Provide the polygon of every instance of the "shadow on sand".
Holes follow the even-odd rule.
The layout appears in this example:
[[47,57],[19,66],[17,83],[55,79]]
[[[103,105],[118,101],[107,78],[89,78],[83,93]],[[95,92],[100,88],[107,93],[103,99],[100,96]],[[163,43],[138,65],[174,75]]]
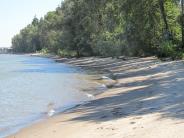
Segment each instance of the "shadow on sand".
[[102,122],[120,118],[126,118],[126,117],[143,115],[155,113],[161,113],[161,118],[184,119],[184,65],[182,61],[174,62],[161,62],[153,57],[151,58],[134,59],[128,60],[105,58],[106,59],[89,58],[80,59],[72,60],[68,60],[65,62],[72,64],[82,67],[88,67],[108,70],[114,74],[117,79],[118,83],[112,88],[107,92],[103,98],[99,98],[83,106],[76,109],[77,111],[82,112],[81,116],[73,118],[69,121],[83,121]]

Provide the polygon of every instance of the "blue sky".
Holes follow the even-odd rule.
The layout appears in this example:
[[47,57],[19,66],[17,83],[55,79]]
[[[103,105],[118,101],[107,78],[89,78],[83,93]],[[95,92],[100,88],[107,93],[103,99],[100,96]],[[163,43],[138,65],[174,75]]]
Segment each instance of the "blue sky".
[[0,0],[0,47],[7,47],[11,46],[11,38],[21,30],[19,29],[21,29],[31,22],[33,18],[35,15],[40,18],[41,17],[45,15],[48,11],[55,10],[55,8],[59,5],[60,5],[62,0]]

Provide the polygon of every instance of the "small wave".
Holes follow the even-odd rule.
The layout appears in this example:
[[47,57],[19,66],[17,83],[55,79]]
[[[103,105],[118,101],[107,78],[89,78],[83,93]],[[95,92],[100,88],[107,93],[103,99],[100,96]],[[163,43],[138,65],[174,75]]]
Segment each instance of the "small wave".
[[46,114],[50,117],[52,117],[55,113],[56,111],[53,109],[52,109]]
[[90,94],[86,94],[88,98],[94,99],[96,97],[94,95]]
[[111,79],[109,77],[103,76],[102,75],[101,79]]

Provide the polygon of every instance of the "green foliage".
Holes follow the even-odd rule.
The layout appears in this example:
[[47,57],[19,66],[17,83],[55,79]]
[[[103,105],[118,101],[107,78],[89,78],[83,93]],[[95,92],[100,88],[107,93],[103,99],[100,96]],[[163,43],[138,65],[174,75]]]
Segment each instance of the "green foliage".
[[135,56],[140,56],[157,55],[166,57],[171,56],[179,57],[183,54],[177,54],[184,46],[184,33],[182,33],[184,23],[183,16],[181,13],[181,5],[179,0],[175,1],[171,0],[101,0],[64,0],[61,5],[62,6],[57,7],[55,11],[48,12],[44,17],[40,19],[34,18],[31,24],[21,30],[19,34],[15,35],[12,41],[12,47],[14,52],[25,53],[40,51],[42,49],[45,51],[57,54],[64,57],[67,56],[90,56],[94,55],[107,57],[108,56],[117,57],[122,55]]
[[175,56],[175,52],[177,51],[175,51],[173,43],[170,41],[165,41],[161,43],[159,51],[159,57],[170,57]]
[[94,53],[97,55],[99,55],[105,57],[112,56],[112,57],[116,56],[120,56],[121,55],[120,52],[121,54],[120,46],[117,44],[115,44],[111,41],[109,41],[97,40],[96,44],[93,49],[94,49]]
[[40,52],[39,50],[40,53],[44,54],[44,55],[49,53],[49,50],[47,48],[43,48]]
[[176,54],[172,55],[172,59],[175,60],[177,60],[184,59],[184,53],[182,52],[176,52],[174,53]]
[[58,50],[57,56],[58,55],[61,57],[76,57],[77,55],[75,51],[65,50]]

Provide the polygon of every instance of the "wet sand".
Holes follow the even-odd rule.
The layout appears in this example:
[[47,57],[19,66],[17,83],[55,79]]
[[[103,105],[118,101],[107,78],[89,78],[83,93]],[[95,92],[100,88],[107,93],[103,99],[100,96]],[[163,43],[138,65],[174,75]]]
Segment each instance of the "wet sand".
[[172,61],[162,62],[155,57],[126,59],[126,58],[119,59],[105,58],[92,58],[70,59],[55,59],[59,62],[62,62],[85,68],[108,72],[109,76],[115,79],[115,83],[109,85],[109,89],[103,93],[99,95],[92,101],[76,108],[71,111],[66,112],[23,129],[18,133],[9,137],[10,138],[180,138],[184,137],[183,128],[184,130],[184,92],[183,88],[184,82],[184,61]]

